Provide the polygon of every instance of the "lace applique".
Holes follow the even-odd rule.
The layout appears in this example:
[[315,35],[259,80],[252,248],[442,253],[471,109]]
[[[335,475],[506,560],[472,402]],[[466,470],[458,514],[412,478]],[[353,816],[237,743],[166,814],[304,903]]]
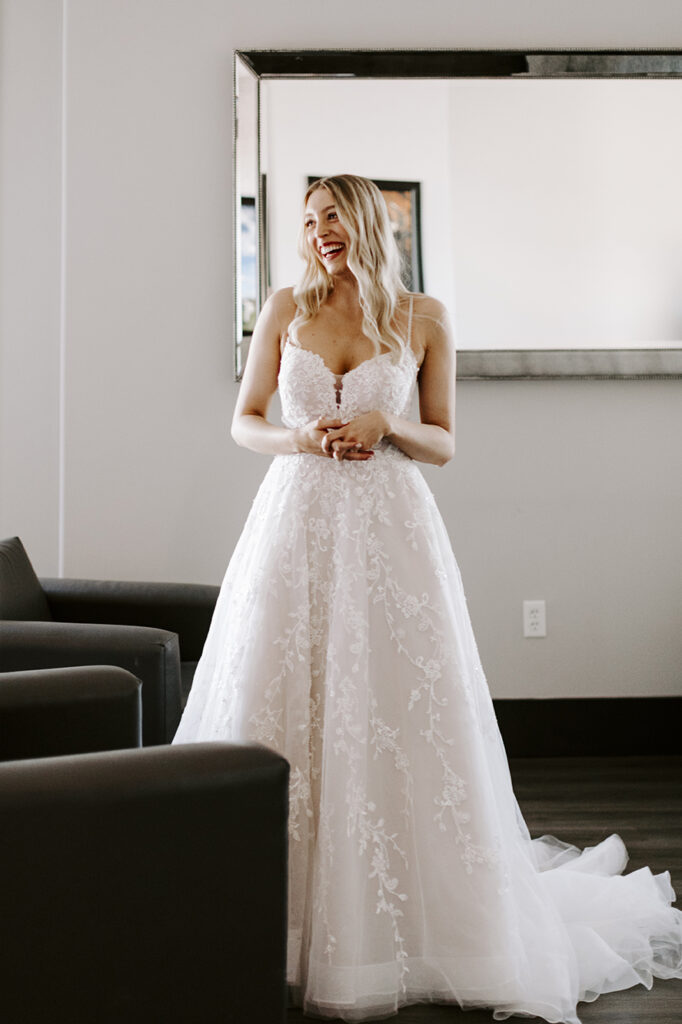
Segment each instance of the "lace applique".
[[279,376],[279,386],[284,426],[299,427],[320,416],[349,420],[368,411],[379,408],[405,417],[409,411],[416,378],[417,364],[411,349],[406,350],[400,362],[394,364],[390,352],[375,356],[342,375],[334,375],[319,354],[288,342],[283,351]]

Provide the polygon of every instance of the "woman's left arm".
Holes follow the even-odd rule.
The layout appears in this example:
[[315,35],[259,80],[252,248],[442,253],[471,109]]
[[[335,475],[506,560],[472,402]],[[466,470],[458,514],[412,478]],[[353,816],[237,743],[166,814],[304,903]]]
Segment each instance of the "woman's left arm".
[[415,308],[415,318],[424,352],[418,378],[420,415],[420,423],[378,410],[361,415],[341,428],[327,432],[323,442],[325,450],[331,448],[336,458],[343,458],[344,452],[356,444],[363,449],[372,449],[385,437],[413,459],[441,466],[453,457],[455,449],[454,427],[456,362],[454,341],[445,309],[438,300],[421,298],[419,313]]

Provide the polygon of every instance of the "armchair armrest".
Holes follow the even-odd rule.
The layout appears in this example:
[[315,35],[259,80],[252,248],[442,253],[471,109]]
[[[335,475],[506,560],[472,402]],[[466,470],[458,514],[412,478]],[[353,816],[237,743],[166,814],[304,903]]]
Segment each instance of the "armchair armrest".
[[91,666],[47,669],[0,673],[0,760],[16,760],[139,747],[141,743],[141,682],[130,673],[118,667],[97,665]]
[[154,627],[176,633],[180,639],[181,658],[186,661],[199,661],[219,592],[218,586],[178,583],[109,581],[99,580],[40,578],[53,618],[58,621],[122,624]]
[[140,626],[111,625],[92,623],[32,622],[15,620],[0,622],[0,669],[4,672],[98,664],[119,666],[138,677],[143,682],[142,701],[143,742],[145,746],[169,741],[175,733],[181,712],[181,692],[180,659],[177,635],[160,629]]

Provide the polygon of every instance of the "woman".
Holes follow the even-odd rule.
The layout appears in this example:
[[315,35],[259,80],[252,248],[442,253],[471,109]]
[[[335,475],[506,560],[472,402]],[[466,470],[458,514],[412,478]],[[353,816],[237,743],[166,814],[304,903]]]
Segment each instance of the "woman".
[[[469,621],[461,581],[444,526],[416,462],[446,463],[454,453],[454,350],[443,306],[429,297],[408,294],[399,281],[399,259],[381,195],[371,181],[346,175],[319,180],[307,190],[300,246],[306,268],[299,288],[279,291],[268,300],[257,324],[234,418],[233,435],[238,443],[274,457],[231,560],[176,742],[222,739],[262,741],[283,753],[291,763],[289,977],[293,1000],[315,1015],[358,1021],[389,1014],[408,1002],[431,1001],[493,1007],[498,1020],[519,1012],[577,1024],[576,1001],[659,976],[681,976],[682,914],[668,906],[674,898],[667,875],[654,876],[646,869],[621,878],[627,854],[616,835],[583,853],[550,837],[531,842],[512,791],[508,767]],[[268,402],[279,387],[283,427],[267,422]],[[417,383],[420,423],[408,417]]]

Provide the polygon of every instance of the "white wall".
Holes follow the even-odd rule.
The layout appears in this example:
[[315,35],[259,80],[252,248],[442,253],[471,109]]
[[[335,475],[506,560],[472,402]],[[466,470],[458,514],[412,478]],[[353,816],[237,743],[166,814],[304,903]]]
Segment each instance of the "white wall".
[[[426,471],[446,520],[461,569],[482,658],[495,696],[658,694],[681,692],[682,523],[682,381],[568,381],[534,382],[467,382],[458,388],[458,451],[451,469]],[[546,599],[548,638],[537,640],[523,639],[521,625],[522,599]]]
[[450,119],[454,262],[457,287],[457,335],[461,348],[679,347],[682,340],[682,204],[679,199],[679,169],[682,164],[682,102],[679,82],[667,80],[560,80],[458,81],[450,85]]
[[[664,0],[595,2],[424,0],[416,17],[413,6],[348,0],[342,10],[326,0],[237,4],[215,0],[68,0],[64,21],[53,0],[4,0],[1,10],[0,243],[2,417],[0,421],[1,535],[21,533],[40,573],[65,575],[219,581],[267,461],[233,446],[228,430],[237,387],[232,381],[231,148],[231,58],[233,48],[420,46],[682,46],[682,12]],[[447,469],[429,473],[461,563],[477,636],[494,694],[526,695],[679,693],[682,640],[679,628],[682,490],[678,439],[682,414],[679,382],[567,382],[463,383],[459,389],[458,456]],[[523,597],[546,598],[550,633],[546,641],[521,640],[520,603]],[[65,109],[59,101],[62,72],[65,84]]]
[[56,572],[58,561],[60,482],[60,292],[61,280],[61,39],[62,21],[59,5],[39,0],[1,6],[0,35],[0,536],[19,532],[29,540],[37,563],[46,572]]

